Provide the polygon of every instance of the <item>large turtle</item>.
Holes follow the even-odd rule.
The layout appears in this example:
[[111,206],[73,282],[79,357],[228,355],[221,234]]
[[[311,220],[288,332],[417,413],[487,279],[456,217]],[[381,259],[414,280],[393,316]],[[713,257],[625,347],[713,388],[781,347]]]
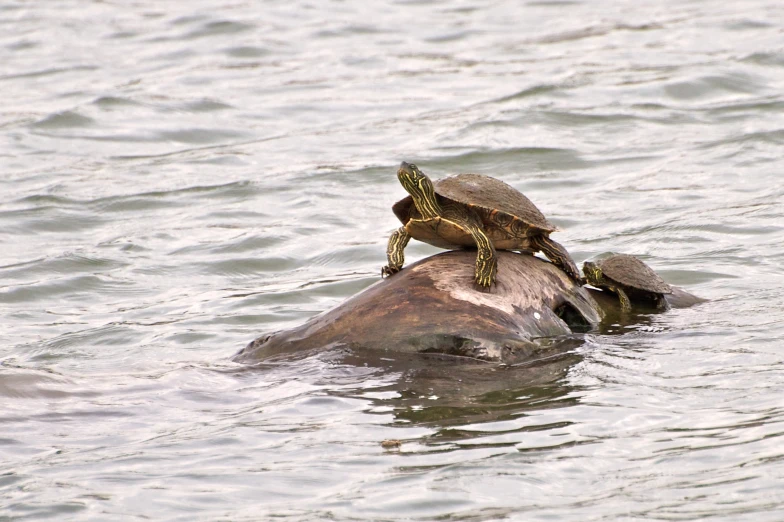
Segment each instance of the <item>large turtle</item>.
[[615,254],[594,262],[586,261],[583,266],[586,282],[595,287],[608,290],[618,295],[622,311],[631,311],[631,301],[653,302],[659,309],[667,309],[668,305],[664,295],[673,293],[672,287],[668,284],[646,264],[634,256],[622,254]]
[[548,237],[555,229],[530,200],[518,191],[500,180],[477,174],[462,174],[441,179],[434,184],[416,165],[402,162],[398,171],[398,180],[410,195],[393,205],[393,212],[404,225],[391,235],[387,249],[388,265],[382,268],[382,277],[396,274],[403,267],[405,247],[412,237],[441,248],[456,249],[463,247],[476,247],[478,251],[475,267],[475,283],[486,289],[494,283],[497,269],[496,249],[518,250],[530,253],[541,251],[556,265],[576,281],[580,281],[578,269],[565,248]]

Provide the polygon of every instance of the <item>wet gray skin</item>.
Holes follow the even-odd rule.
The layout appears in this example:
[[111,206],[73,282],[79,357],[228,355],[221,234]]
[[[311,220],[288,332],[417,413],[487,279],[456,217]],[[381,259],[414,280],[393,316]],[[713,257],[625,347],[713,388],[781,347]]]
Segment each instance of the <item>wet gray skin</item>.
[[263,336],[253,341],[235,356],[235,360],[243,362],[259,361],[280,354],[329,347],[348,346],[402,353],[435,353],[515,364],[536,354],[539,339],[571,334],[573,328],[587,330],[599,323],[604,313],[587,291],[554,265],[538,258],[507,252],[498,252],[499,277],[491,293],[479,291],[473,285],[475,251],[451,251],[424,259],[403,270],[395,277],[380,281],[331,310],[312,318],[299,327]]

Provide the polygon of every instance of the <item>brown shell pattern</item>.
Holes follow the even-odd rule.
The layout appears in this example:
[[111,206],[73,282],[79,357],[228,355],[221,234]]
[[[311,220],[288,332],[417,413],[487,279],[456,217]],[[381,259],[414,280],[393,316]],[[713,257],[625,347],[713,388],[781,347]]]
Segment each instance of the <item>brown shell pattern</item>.
[[[474,208],[485,223],[489,218],[503,227],[509,227],[516,218],[525,224],[548,233],[555,231],[557,227],[550,223],[533,203],[520,192],[504,182],[491,177],[477,174],[461,174],[437,180],[434,184],[436,193],[440,196],[461,204]],[[409,212],[413,201],[410,196],[397,202],[393,207],[394,212],[404,225],[409,219]],[[488,217],[496,211],[493,217]]]
[[597,261],[597,264],[602,271],[605,277],[626,286],[655,293],[668,294],[672,293],[672,288],[663,279],[644,262],[633,256],[622,254],[618,254],[611,257]]

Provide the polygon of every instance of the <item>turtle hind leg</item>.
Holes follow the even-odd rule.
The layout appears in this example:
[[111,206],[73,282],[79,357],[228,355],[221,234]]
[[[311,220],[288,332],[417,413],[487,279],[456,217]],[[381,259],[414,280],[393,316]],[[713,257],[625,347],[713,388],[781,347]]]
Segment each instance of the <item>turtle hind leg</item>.
[[404,263],[404,250],[411,237],[404,227],[399,227],[390,237],[387,248],[387,253],[388,265],[382,267],[381,272],[382,278],[390,276],[400,271]]
[[478,251],[475,267],[475,283],[483,289],[489,289],[491,285],[495,283],[497,272],[497,258],[495,249],[492,243],[485,237],[487,243],[481,246],[477,241]]
[[663,294],[657,294],[656,298],[655,299],[656,308],[661,311],[665,311],[669,309],[670,309],[670,307],[669,302],[668,302]]
[[562,270],[571,278],[582,285],[582,279],[575,263],[565,248],[557,242],[542,234],[530,238],[533,245],[545,254],[546,257]]

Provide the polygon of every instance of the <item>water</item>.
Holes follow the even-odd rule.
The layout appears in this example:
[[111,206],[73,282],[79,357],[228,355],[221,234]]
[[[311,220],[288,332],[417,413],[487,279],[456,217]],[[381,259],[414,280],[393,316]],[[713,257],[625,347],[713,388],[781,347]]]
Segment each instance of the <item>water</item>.
[[[780,26],[784,8],[776,2],[442,2],[150,2],[103,2],[6,2],[0,6],[0,152],[3,166],[0,184],[0,520],[263,520],[274,516],[286,520],[784,520],[784,365],[782,313],[783,218],[784,64]],[[435,178],[458,171],[491,174],[522,190],[563,231],[554,236],[579,262],[608,250],[640,255],[669,281],[711,301],[591,334],[566,357],[515,370],[455,365],[441,360],[392,361],[338,351],[248,368],[230,362],[231,355],[259,334],[296,325],[378,280],[388,234],[397,226],[389,206],[405,194],[393,175],[400,160],[414,161]],[[406,253],[411,261],[437,251],[413,241]],[[381,440],[402,439],[400,451],[383,450]]]

